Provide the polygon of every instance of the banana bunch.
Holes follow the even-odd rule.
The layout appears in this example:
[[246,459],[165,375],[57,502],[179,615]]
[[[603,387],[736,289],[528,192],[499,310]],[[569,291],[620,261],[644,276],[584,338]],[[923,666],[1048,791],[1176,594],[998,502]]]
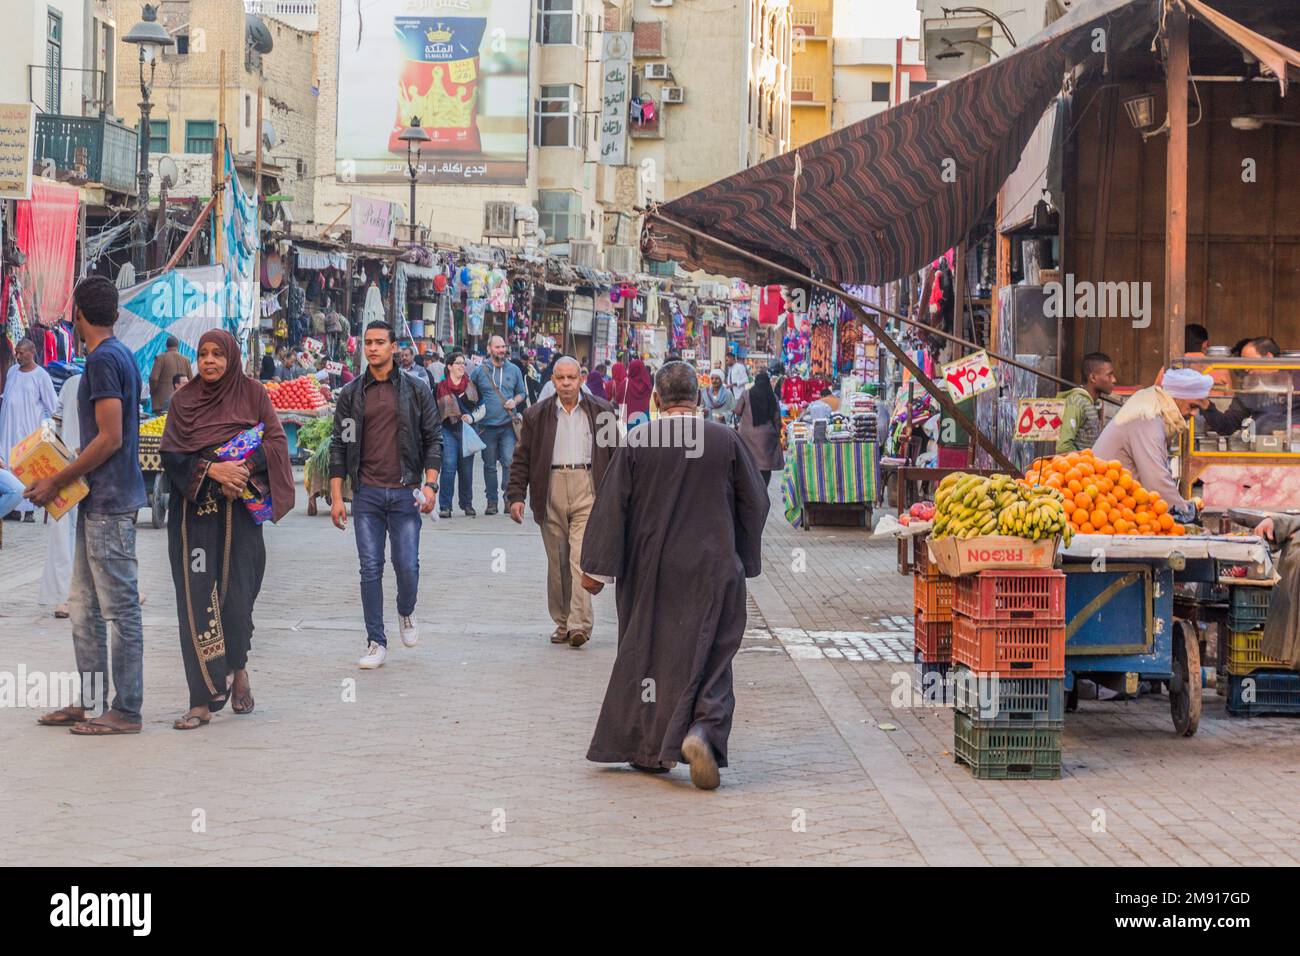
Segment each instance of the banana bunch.
[[1031,487],[1007,475],[987,477],[958,472],[946,476],[940,484],[935,500],[937,510],[931,536],[965,538],[998,533],[1029,538],[1034,541],[1064,533],[1067,544],[1072,529],[1063,508],[1064,496],[1060,491],[1042,486]]

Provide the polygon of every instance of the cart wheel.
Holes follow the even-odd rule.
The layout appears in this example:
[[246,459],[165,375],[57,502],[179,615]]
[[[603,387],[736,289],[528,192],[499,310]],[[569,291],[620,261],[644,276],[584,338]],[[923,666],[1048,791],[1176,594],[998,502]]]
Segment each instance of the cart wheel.
[[1202,707],[1200,652],[1197,639],[1184,628],[1180,627],[1173,640],[1172,665],[1172,677],[1169,683],[1171,716],[1176,730],[1181,736],[1193,736],[1197,730]]
[[317,499],[315,495],[309,497],[307,504],[307,512],[308,516],[316,516],[318,512],[317,503]]
[[165,488],[165,478],[164,473],[158,472],[155,477],[150,497],[153,528],[158,529],[162,528],[166,519],[167,498]]

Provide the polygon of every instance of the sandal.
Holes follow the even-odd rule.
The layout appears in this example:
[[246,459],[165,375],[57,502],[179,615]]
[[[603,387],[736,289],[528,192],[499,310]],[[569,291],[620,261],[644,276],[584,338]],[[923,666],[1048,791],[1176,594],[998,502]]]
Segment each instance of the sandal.
[[228,691],[232,712],[242,715],[251,714],[255,707],[255,702],[251,693],[251,686],[247,694],[237,695],[234,690],[236,681],[233,674]]
[[94,720],[76,722],[69,730],[71,734],[89,736],[99,736],[137,734],[141,732],[141,724],[116,725],[103,722],[98,718]]
[[210,723],[211,717],[206,718],[195,715],[184,715],[173,722],[173,729],[180,730],[193,730]]
[[37,724],[44,726],[72,726],[86,720],[85,713],[81,708],[65,707],[43,715],[37,718]]

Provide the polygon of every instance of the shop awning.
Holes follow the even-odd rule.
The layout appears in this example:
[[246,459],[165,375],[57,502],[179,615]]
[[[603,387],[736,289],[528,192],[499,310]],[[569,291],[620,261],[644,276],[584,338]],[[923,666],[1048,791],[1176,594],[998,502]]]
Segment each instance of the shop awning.
[[963,77],[898,106],[651,210],[642,244],[648,259],[675,259],[686,267],[763,282],[773,278],[751,261],[674,226],[675,221],[784,266],[816,273],[833,282],[879,285],[915,271],[960,240],[990,206],[1069,71],[1094,54],[1094,28],[1103,27],[1111,49],[1154,35],[1159,7],[1155,0],[1086,0],[1023,47]]

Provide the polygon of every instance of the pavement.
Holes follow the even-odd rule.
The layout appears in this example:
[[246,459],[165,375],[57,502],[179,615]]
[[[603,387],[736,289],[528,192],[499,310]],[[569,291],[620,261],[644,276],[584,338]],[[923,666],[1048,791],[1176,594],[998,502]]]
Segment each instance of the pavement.
[[[137,537],[146,641],[144,731],[140,736],[87,739],[34,725],[37,709],[0,705],[0,865],[287,864],[631,865],[728,864],[1040,865],[1293,864],[1300,854],[1300,723],[1281,718],[1231,719],[1209,689],[1198,735],[1180,739],[1172,730],[1166,697],[1082,704],[1067,720],[1061,781],[980,782],[952,760],[952,710],[905,700],[899,686],[911,678],[911,579],[897,575],[894,542],[857,529],[795,530],[784,524],[775,492],[764,544],[764,576],[751,581],[749,631],[735,664],[737,713],[721,790],[695,791],[683,766],[658,777],[584,760],[615,652],[616,626],[612,592],[597,596],[594,639],[580,651],[550,644],[544,594],[545,558],[536,525],[483,515],[425,524],[421,539],[420,645],[410,650],[393,638],[385,667],[364,673],[354,666],[365,646],[352,535],[299,508],[266,533],[269,558],[250,659],[255,714],[221,713],[204,729],[180,734],[170,726],[187,704],[164,533],[142,524]],[[0,673],[72,670],[70,628],[36,603],[47,529],[5,522],[0,561]]]

